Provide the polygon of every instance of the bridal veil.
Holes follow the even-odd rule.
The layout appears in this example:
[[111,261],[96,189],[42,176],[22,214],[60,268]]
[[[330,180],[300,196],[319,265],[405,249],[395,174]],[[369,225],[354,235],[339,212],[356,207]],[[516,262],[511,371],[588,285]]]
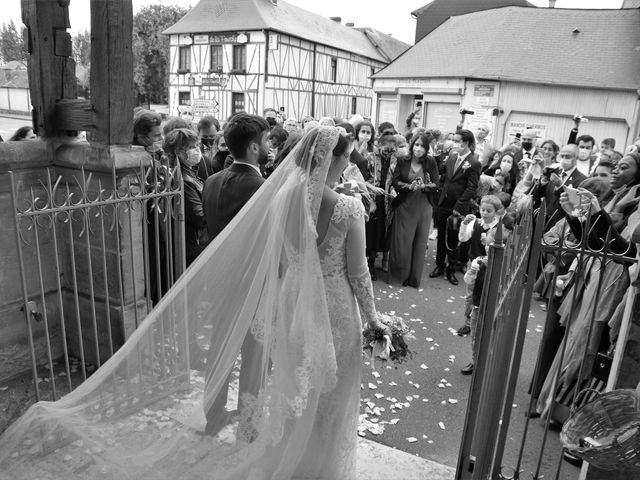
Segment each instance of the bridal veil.
[[[331,126],[312,129],[221,234],[207,248],[162,299],[115,355],[75,390],[58,401],[36,403],[0,437],[0,479],[203,479],[284,479],[292,477],[313,428],[319,395],[332,389],[336,381],[336,361],[317,246],[316,221],[332,153],[340,132]],[[230,426],[215,437],[204,434],[204,413],[210,408],[219,390],[226,387],[245,336],[252,335],[263,345],[262,353],[250,368],[262,386],[255,396],[248,395]],[[206,358],[206,371],[198,372],[190,368],[190,358]]]

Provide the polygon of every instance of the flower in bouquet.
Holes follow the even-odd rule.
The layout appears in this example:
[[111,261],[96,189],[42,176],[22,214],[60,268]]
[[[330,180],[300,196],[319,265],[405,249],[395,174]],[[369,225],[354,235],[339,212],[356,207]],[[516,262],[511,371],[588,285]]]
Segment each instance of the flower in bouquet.
[[371,362],[372,368],[375,369],[385,365],[389,360],[397,364],[404,363],[412,357],[412,353],[408,345],[409,341],[415,339],[410,329],[400,317],[378,313],[378,318],[380,323],[388,327],[388,331],[378,327],[367,327],[363,333],[363,350]]

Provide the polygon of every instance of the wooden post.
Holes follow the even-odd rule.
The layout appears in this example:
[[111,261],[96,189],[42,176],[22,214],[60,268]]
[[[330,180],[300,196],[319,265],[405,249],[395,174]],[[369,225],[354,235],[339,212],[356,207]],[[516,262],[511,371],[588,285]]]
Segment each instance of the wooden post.
[[133,133],[133,113],[134,103],[132,42],[133,20],[132,0],[91,0],[91,72],[90,83],[97,128],[90,140],[107,145],[131,145]]
[[68,12],[69,0],[21,0],[22,20],[26,27],[25,37],[29,54],[28,69],[31,101],[33,108],[33,128],[42,137],[55,137],[58,130],[55,119],[55,105],[59,99],[75,99],[77,95],[77,87],[75,73],[75,62],[72,57],[71,35],[66,31],[70,26]]

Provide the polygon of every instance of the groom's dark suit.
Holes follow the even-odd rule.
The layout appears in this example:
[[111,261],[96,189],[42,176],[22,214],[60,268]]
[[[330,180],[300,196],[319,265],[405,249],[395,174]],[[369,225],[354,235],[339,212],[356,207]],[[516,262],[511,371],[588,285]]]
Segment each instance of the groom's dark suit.
[[[209,237],[212,241],[232,220],[256,192],[265,181],[257,170],[248,165],[233,163],[230,167],[210,176],[205,183],[202,196],[203,206]],[[261,386],[261,381],[255,373],[254,369],[242,368],[251,363],[252,359],[262,357],[262,347],[249,331],[246,336],[241,348],[242,362],[239,380],[239,398],[246,392],[256,397]],[[223,414],[227,400],[228,389],[223,385],[207,415],[207,433],[215,434],[225,423]],[[221,420],[214,425],[213,419]]]
[[229,167],[209,177],[204,186],[202,196],[203,205],[209,237],[211,241],[226,227],[264,182],[263,178],[253,167],[243,164],[234,163]]

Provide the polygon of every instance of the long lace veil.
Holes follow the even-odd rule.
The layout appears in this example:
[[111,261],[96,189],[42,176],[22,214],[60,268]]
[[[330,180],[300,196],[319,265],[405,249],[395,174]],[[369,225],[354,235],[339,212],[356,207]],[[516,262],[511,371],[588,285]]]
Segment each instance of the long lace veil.
[[[326,177],[340,131],[332,127],[317,127],[308,133],[223,232],[208,247],[139,326],[119,351],[84,383],[57,402],[39,402],[33,406],[0,437],[0,479],[203,479],[290,478],[299,464],[315,422],[319,395],[332,389],[336,381],[336,363],[316,239],[316,223]],[[246,395],[235,418],[216,436],[204,435],[205,415],[220,390],[226,387],[246,335],[252,335],[263,348],[248,367],[261,386],[255,395]],[[207,358],[204,372],[190,369],[190,358]]]

